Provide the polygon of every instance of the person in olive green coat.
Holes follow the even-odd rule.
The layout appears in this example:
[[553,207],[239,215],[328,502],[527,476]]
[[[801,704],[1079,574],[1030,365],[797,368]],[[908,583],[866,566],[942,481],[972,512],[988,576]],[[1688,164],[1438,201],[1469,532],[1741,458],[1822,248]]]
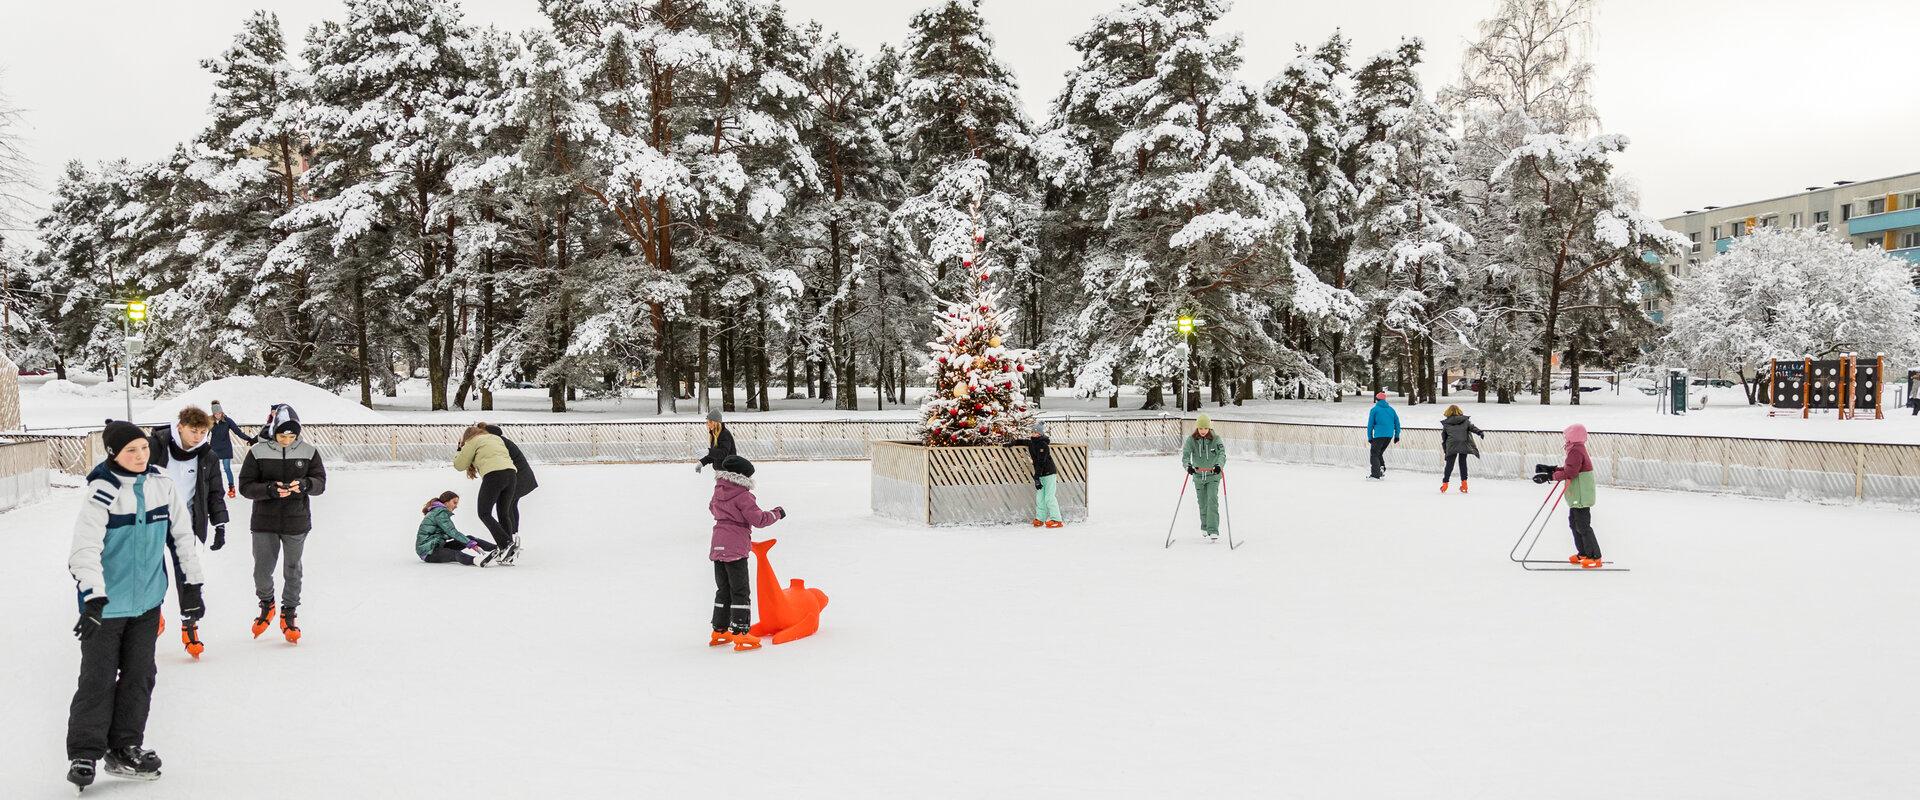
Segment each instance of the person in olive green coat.
[[1195,430],[1185,441],[1181,456],[1183,465],[1193,481],[1199,506],[1202,530],[1210,540],[1219,536],[1219,494],[1224,472],[1226,449],[1224,444],[1212,429],[1210,417],[1206,414],[1199,414]]
[[469,537],[459,532],[452,519],[452,513],[460,503],[459,494],[447,490],[428,502],[422,509],[423,517],[416,533],[416,554],[425,563],[459,563],[467,565],[485,567],[490,565],[496,557],[497,549],[493,544]]
[[489,530],[495,544],[502,549],[499,560],[503,564],[513,564],[519,553],[519,542],[514,532],[518,527],[518,507],[517,472],[509,450],[501,437],[486,431],[484,425],[478,424],[467,429],[452,464],[455,469],[465,471],[469,478],[480,477],[481,481],[477,499],[479,517]]

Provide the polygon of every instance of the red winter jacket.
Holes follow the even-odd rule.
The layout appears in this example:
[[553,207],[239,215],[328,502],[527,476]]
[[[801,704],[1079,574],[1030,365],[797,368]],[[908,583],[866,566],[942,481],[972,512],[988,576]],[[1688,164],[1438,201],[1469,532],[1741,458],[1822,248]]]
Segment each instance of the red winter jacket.
[[769,527],[780,519],[776,514],[760,509],[752,492],[753,479],[728,472],[717,472],[714,493],[709,507],[714,519],[710,559],[714,561],[736,561],[751,554],[751,529]]

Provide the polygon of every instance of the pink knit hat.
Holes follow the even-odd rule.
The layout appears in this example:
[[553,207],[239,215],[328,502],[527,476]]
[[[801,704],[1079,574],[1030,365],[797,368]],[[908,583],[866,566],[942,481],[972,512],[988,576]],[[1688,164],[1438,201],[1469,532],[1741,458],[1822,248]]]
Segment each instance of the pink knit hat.
[[1567,427],[1564,432],[1566,443],[1573,444],[1585,443],[1588,439],[1588,429],[1582,424],[1577,423]]

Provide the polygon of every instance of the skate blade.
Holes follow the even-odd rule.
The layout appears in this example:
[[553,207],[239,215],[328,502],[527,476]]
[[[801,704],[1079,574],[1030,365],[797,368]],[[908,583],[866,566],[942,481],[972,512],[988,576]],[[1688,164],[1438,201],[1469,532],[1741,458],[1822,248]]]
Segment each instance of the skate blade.
[[162,776],[158,770],[152,773],[141,773],[130,770],[125,771],[108,768],[104,770],[107,774],[124,779],[148,782],[157,780]]

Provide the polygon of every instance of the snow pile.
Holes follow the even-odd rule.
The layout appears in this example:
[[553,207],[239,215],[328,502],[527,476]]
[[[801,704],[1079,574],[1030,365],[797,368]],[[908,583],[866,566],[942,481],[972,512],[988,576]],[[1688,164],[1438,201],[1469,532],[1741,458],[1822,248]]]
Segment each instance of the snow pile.
[[319,387],[292,379],[276,377],[246,376],[224,378],[208,382],[145,410],[138,417],[144,421],[172,420],[180,409],[191,404],[208,410],[212,401],[219,400],[227,414],[244,427],[261,424],[274,403],[287,403],[294,407],[303,423],[366,424],[383,424],[392,422],[381,414]]
[[[32,390],[43,395],[83,398],[118,397],[125,391],[123,385],[117,382],[104,382],[90,386],[63,379],[53,379]],[[136,388],[133,393],[140,394],[141,390]]]

